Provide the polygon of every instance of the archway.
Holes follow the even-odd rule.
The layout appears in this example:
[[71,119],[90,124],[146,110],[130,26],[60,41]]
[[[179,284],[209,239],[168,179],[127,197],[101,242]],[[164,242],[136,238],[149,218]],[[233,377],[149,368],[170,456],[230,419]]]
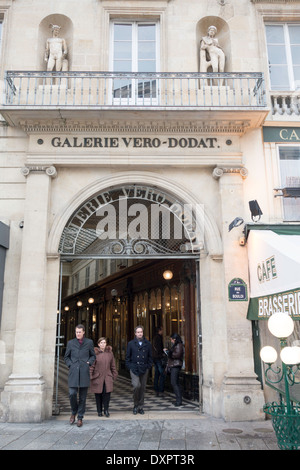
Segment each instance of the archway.
[[181,205],[192,205],[194,212],[194,218],[197,218],[202,228],[202,236],[203,246],[200,251],[207,254],[212,258],[219,259],[223,257],[223,247],[219,229],[213,215],[203,203],[191,192],[179,183],[172,180],[166,177],[162,177],[154,173],[148,172],[133,172],[124,172],[113,175],[109,178],[105,178],[95,181],[78,192],[56,215],[49,233],[47,252],[49,257],[57,255],[63,232],[74,213],[90,199],[92,199],[94,195],[102,193],[112,188],[128,184],[152,187],[163,193],[167,192],[170,196],[181,202]]
[[[166,331],[171,331],[171,324],[183,327],[181,322],[186,322],[186,328],[181,330],[187,335],[193,335],[193,346],[188,353],[196,354],[198,336],[201,329],[200,312],[199,263],[200,255],[209,252],[212,257],[221,257],[220,242],[217,229],[212,217],[208,217],[203,205],[199,204],[193,195],[189,194],[180,187],[169,181],[159,184],[157,175],[153,176],[146,172],[143,176],[130,173],[130,180],[127,175],[115,175],[109,180],[98,181],[81,191],[62,212],[53,225],[49,240],[49,248],[58,243],[58,248],[61,258],[61,269],[64,262],[87,262],[91,260],[108,261],[111,265],[114,260],[129,269],[132,265],[124,264],[124,260],[144,263],[147,260],[174,260],[175,269],[179,270],[177,261],[189,260],[194,264],[187,277],[185,272],[187,264],[180,264],[181,273],[176,282],[165,289],[172,301],[169,305],[165,303],[165,311],[157,306],[155,314],[147,313],[151,295],[142,286],[140,298],[135,296],[134,288],[130,290],[134,277],[128,275],[125,289],[116,272],[109,271],[109,275],[113,274],[114,281],[119,283],[117,296],[112,294],[113,289],[109,279],[95,279],[92,284],[68,293],[67,301],[73,308],[71,317],[74,324],[78,318],[102,333],[111,331],[112,342],[120,351],[119,356],[122,360],[122,348],[128,339],[128,332],[132,331],[140,314],[150,338],[155,325],[155,317],[160,318],[166,325]],[[83,310],[81,297],[86,294],[86,302],[91,292],[95,292],[97,303],[87,307],[88,312]],[[58,328],[57,337],[61,336],[60,330],[64,306],[60,294]],[[193,380],[195,384],[195,363],[201,362],[201,357],[189,359],[189,366],[194,375]],[[143,298],[144,306],[139,302],[130,301],[129,299]],[[161,289],[161,284],[152,284],[150,289]],[[190,309],[193,314],[188,319],[183,316]],[[59,225],[62,229],[60,240],[57,236]],[[182,300],[182,304],[179,308],[177,290]],[[111,330],[102,327],[111,321]],[[117,332],[123,328],[123,336],[117,337]],[[143,278],[145,273],[143,266],[140,272]],[[78,309],[76,305],[79,300],[82,308]],[[177,312],[172,317],[174,305]],[[101,320],[101,328],[96,324]],[[153,265],[153,272],[158,268]],[[188,278],[188,284],[184,284]]]
[[197,207],[179,200],[171,194],[148,185],[134,184],[123,184],[101,192],[86,201],[72,215],[64,229],[60,242],[59,251],[64,258],[69,257],[135,257],[139,258],[165,256],[172,257],[197,255],[204,246],[203,235],[203,215]]

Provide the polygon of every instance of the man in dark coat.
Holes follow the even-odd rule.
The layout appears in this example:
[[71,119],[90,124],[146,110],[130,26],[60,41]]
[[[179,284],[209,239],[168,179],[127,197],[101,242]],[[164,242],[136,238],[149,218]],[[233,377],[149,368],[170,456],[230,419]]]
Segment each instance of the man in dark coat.
[[[85,338],[85,329],[83,325],[77,325],[75,330],[76,334],[76,337],[68,342],[64,360],[69,369],[68,386],[69,384],[69,395],[72,414],[70,418],[70,424],[73,424],[78,413],[77,427],[81,427],[84,414],[88,388],[90,384],[90,375],[89,368],[94,362],[96,358],[93,342],[92,340]],[[79,390],[79,402],[77,402],[77,398],[78,388]]]
[[143,406],[144,404],[144,397],[148,374],[149,370],[152,366],[152,347],[150,342],[144,338],[144,333],[142,325],[135,328],[135,338],[128,343],[126,357],[126,367],[129,369],[131,377],[131,381],[133,388],[133,397],[134,403],[133,414],[138,414],[136,413],[144,414]]
[[164,390],[165,378],[165,367],[164,358],[168,358],[164,351],[163,338],[163,327],[158,327],[155,335],[153,339],[153,360],[155,368],[154,383],[154,388],[156,392],[156,395],[163,394]]

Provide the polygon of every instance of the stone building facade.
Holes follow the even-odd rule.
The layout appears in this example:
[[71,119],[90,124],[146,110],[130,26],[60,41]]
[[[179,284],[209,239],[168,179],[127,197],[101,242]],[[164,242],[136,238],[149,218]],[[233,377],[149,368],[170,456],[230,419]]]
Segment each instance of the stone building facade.
[[[19,422],[38,421],[51,417],[54,378],[60,274],[68,277],[66,260],[123,259],[133,263],[142,259],[186,259],[194,262],[196,275],[194,282],[196,299],[194,338],[202,408],[205,413],[228,420],[263,419],[264,392],[255,370],[251,321],[247,317],[250,292],[245,224],[252,225],[249,201],[257,200],[263,213],[260,224],[298,225],[300,217],[299,199],[289,208],[287,198],[275,196],[274,188],[282,188],[281,147],[297,148],[292,156],[296,169],[288,177],[300,178],[298,148],[299,98],[297,94],[298,52],[300,45],[300,1],[220,0],[121,0],[52,1],[0,0],[1,37],[0,206],[0,220],[9,232],[9,244],[3,246],[5,257],[4,285],[1,315],[1,344],[5,351],[0,371],[0,419]],[[149,235],[141,234],[141,219],[136,223],[134,236],[119,220],[116,231],[110,228],[110,219],[99,230],[97,212],[103,207],[114,214],[116,190],[124,191],[117,199],[119,204],[134,191],[133,202],[149,209],[149,201],[176,217],[185,234],[178,244],[173,230],[166,244],[158,234],[154,248]],[[234,282],[244,286],[241,298],[234,297]],[[279,65],[275,59],[274,44],[282,54]],[[288,78],[285,74],[284,50],[288,59]],[[146,243],[132,246],[142,239]]]

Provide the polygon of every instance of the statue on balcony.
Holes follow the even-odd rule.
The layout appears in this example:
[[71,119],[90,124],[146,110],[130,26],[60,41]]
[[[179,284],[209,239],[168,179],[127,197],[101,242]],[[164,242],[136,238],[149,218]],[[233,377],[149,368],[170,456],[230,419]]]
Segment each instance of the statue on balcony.
[[46,44],[46,48],[44,58],[45,62],[47,62],[47,71],[55,71],[59,72],[68,70],[68,60],[66,59],[67,55],[67,47],[65,39],[59,37],[61,27],[57,25],[51,25],[50,26],[52,30],[52,38],[48,38]]
[[207,72],[210,66],[213,72],[224,72],[225,64],[225,55],[221,47],[219,46],[218,39],[215,37],[217,33],[217,28],[214,26],[209,26],[207,32],[207,36],[201,38],[200,47],[200,72]]

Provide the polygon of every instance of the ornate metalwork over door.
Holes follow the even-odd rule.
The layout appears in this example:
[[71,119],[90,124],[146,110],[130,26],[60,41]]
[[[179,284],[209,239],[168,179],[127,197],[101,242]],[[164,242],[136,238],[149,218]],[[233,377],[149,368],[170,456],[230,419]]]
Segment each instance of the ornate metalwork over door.
[[203,245],[202,237],[203,233],[200,212],[192,205],[179,201],[173,196],[156,188],[136,184],[115,187],[102,192],[94,196],[83,204],[72,216],[65,227],[61,238],[59,250],[62,256],[75,258],[106,257],[146,258],[151,257],[190,257],[198,255]]

